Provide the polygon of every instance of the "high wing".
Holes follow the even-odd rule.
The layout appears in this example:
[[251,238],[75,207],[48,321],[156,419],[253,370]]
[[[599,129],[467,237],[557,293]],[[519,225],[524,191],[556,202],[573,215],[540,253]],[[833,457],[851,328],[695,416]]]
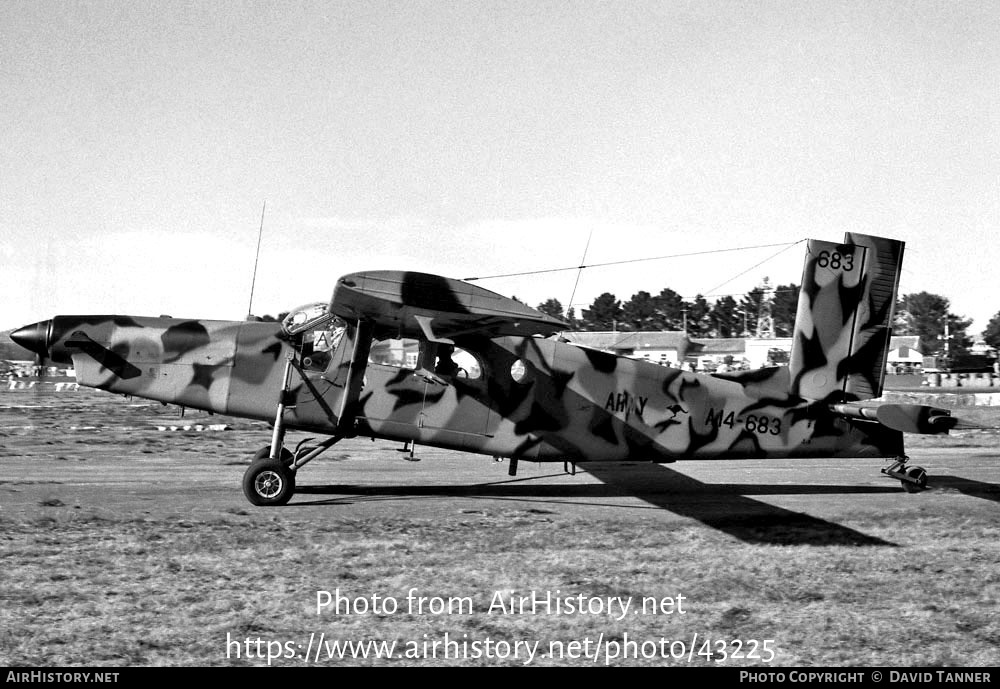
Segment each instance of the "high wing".
[[372,323],[376,331],[396,337],[422,338],[433,342],[452,343],[452,338],[473,332],[493,337],[547,334],[567,329],[569,325],[512,299],[463,281],[418,272],[383,270],[354,273],[341,277],[336,285],[329,311],[348,321],[364,320]]

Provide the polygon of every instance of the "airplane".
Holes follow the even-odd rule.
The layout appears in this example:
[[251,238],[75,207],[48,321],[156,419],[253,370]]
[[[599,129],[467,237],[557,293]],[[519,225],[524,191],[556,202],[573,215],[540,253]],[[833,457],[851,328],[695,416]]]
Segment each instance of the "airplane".
[[[588,461],[672,462],[689,459],[820,458],[881,458],[888,464],[880,471],[914,493],[927,487],[927,471],[907,463],[903,433],[946,434],[960,422],[948,410],[922,405],[880,403],[904,245],[902,241],[848,232],[842,243],[808,239],[789,365],[751,371],[701,374],[572,344],[560,334],[570,328],[565,322],[469,282],[416,272],[383,270],[353,273],[338,279],[331,300],[295,310],[280,323],[99,315],[62,315],[21,328],[10,335],[15,342],[47,359],[74,364],[78,383],[110,392],[273,423],[271,442],[256,453],[241,482],[247,499],[257,506],[285,505],[294,495],[297,472],[343,438],[366,437],[402,441],[410,453],[419,444],[508,459],[510,476],[516,475],[519,461],[563,462],[565,470]],[[321,443],[288,449],[283,440],[290,429],[325,435]]]

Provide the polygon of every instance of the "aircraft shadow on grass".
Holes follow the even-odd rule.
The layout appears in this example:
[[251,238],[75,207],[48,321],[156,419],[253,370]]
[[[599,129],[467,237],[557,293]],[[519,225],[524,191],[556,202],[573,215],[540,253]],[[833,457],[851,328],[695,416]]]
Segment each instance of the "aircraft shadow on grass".
[[939,489],[950,489],[969,496],[1000,503],[1000,485],[968,479],[962,477],[945,475],[934,475],[934,488]]
[[[705,483],[662,465],[650,465],[646,470],[629,467],[623,471],[606,465],[592,464],[585,469],[603,484],[556,485],[535,483],[538,479],[551,478],[559,474],[470,485],[426,485],[381,486],[339,485],[297,487],[297,493],[312,495],[340,495],[344,497],[321,500],[299,500],[289,505],[350,504],[360,502],[406,500],[425,498],[485,498],[499,500],[521,500],[559,505],[570,499],[576,504],[610,507],[621,510],[642,509],[663,509],[694,520],[748,543],[766,545],[892,546],[896,544],[817,517],[761,502],[745,495],[808,495],[883,494],[900,492],[900,488],[869,486]],[[634,496],[648,504],[643,506],[628,506],[600,500]]]

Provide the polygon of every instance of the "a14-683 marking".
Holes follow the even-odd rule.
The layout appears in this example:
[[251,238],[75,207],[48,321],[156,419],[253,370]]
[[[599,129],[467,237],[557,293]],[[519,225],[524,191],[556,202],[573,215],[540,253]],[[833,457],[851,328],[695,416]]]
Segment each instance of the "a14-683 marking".
[[743,416],[738,416],[734,411],[723,409],[709,408],[705,421],[705,425],[717,428],[727,427],[733,429],[740,425],[746,432],[762,435],[779,435],[782,430],[782,422],[780,418],[763,414],[750,414]]

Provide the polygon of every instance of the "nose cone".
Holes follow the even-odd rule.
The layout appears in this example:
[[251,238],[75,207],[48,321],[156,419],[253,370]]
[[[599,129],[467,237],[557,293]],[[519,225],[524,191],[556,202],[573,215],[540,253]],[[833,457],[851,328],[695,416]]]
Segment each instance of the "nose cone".
[[10,334],[11,339],[17,344],[26,349],[42,357],[48,357],[49,338],[52,324],[52,320],[47,320],[25,326]]

